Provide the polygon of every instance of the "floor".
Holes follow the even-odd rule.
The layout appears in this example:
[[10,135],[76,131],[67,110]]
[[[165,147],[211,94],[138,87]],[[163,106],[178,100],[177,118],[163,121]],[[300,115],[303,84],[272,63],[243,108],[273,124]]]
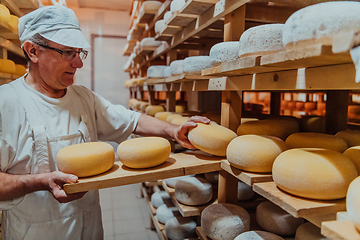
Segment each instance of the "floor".
[[150,230],[150,218],[145,199],[141,197],[141,184],[133,184],[124,186],[102,189],[100,191],[100,203],[102,208],[102,212],[104,232],[104,240],[158,240],[158,236],[155,230]]

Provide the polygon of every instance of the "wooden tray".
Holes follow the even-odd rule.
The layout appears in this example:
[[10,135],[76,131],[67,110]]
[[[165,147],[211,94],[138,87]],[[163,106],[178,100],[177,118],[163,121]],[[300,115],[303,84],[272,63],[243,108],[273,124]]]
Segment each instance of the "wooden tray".
[[152,181],[162,179],[174,177],[194,174],[214,171],[218,171],[221,169],[220,165],[223,158],[215,156],[199,151],[195,151],[191,152],[172,154],[162,165],[147,169],[132,169],[125,166],[120,162],[115,162],[114,166],[107,172],[96,176],[85,178],[80,178],[77,183],[63,185],[67,194],[72,193],[112,187],[148,181]]

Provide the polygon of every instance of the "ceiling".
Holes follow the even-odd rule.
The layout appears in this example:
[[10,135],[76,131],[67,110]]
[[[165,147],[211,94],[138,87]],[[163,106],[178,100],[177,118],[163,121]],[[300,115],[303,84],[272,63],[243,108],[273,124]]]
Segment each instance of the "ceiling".
[[65,2],[67,7],[72,8],[91,8],[107,10],[128,11],[129,11],[132,3],[132,0],[39,0],[44,6],[51,5],[53,5],[53,2],[57,3],[61,3]]

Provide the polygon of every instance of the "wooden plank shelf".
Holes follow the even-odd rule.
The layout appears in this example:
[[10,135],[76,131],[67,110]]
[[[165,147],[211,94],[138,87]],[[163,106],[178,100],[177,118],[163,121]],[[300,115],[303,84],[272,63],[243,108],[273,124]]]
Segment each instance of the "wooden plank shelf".
[[181,13],[178,11],[174,11],[168,21],[165,23],[169,26],[185,27],[189,25],[189,24],[197,19],[198,15]]
[[68,193],[72,193],[112,187],[148,181],[152,181],[162,179],[174,177],[194,174],[221,170],[220,163],[223,158],[207,154],[200,151],[191,151],[193,152],[188,152],[173,154],[161,165],[147,169],[132,169],[125,166],[120,162],[115,162],[114,166],[108,171],[102,174],[96,176],[84,178],[80,178],[77,183],[69,184],[64,184],[64,190]]
[[191,0],[187,1],[183,8],[179,11],[182,13],[187,14],[201,15],[204,13],[216,4],[219,0]]
[[295,196],[287,193],[281,190],[277,187],[275,182],[264,182],[262,183],[255,183],[253,186],[253,190],[260,195],[269,200],[283,209],[295,217],[302,217],[308,220],[319,227],[321,223],[325,220],[334,219],[336,218],[336,212],[340,211],[344,211],[346,207],[345,199],[335,200],[329,200],[325,201],[308,199]]
[[157,12],[158,11],[154,12],[150,12],[140,11],[138,18],[138,22],[141,23],[145,23],[147,24],[151,22],[154,18]]
[[162,185],[161,185],[168,194],[170,196],[174,196],[175,192],[175,189],[171,187],[168,186],[164,180],[162,180]]
[[340,240],[338,239],[345,240],[359,240],[360,238],[360,234],[356,229],[353,222],[349,220],[345,221],[339,221],[335,220],[337,221],[326,221],[322,223],[321,230],[321,234],[330,239],[335,240]]
[[273,181],[272,176],[272,174],[268,173],[254,173],[243,171],[232,166],[231,165],[228,160],[222,160],[221,163],[221,168],[236,178],[250,186],[254,186],[254,183],[265,182],[269,182]]
[[167,82],[180,82],[196,80],[203,79],[209,79],[209,77],[205,76],[203,76],[200,74],[197,75],[193,74],[192,75],[188,74],[178,74],[180,75],[176,75],[169,77],[168,77],[164,80]]
[[207,204],[196,206],[191,206],[180,203],[174,196],[172,196],[172,200],[174,204],[183,217],[187,217],[200,216],[202,211],[208,206],[213,204],[217,204],[218,203],[217,196],[217,191],[216,193],[214,190],[213,197]]

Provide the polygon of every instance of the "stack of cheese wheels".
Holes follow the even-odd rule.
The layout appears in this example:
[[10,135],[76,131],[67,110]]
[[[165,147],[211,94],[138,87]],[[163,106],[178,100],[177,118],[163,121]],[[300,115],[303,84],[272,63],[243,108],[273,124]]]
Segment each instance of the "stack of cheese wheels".
[[284,24],[266,24],[250,28],[243,33],[240,38],[239,53],[240,57],[244,57],[252,55],[262,55],[283,50],[284,48],[282,40],[282,36]]
[[240,125],[237,130],[237,134],[240,135],[252,134],[259,135],[266,135],[275,136],[285,140],[289,135],[299,131],[299,126],[298,121],[294,118],[276,118],[270,119],[259,120],[257,121],[252,121],[246,122]]
[[164,138],[158,137],[144,137],[140,138],[136,138],[127,140],[119,144],[117,151],[118,157],[121,162],[126,166],[132,168],[148,168],[153,167],[159,165],[163,163],[167,160],[170,155],[171,151],[171,147],[169,141]]
[[176,207],[172,204],[164,204],[160,206],[159,206],[156,211],[156,217],[159,223],[166,224],[166,221],[173,217],[180,216],[180,212],[178,211],[177,207]]
[[294,195],[307,198],[324,200],[339,199],[345,197],[347,189],[350,183],[358,174],[355,166],[350,159],[337,151],[318,148],[303,148],[301,149],[290,149],[280,154],[274,161],[272,173],[274,181],[279,188]]
[[360,204],[359,206],[360,198],[360,177],[358,177],[352,181],[348,189],[346,197],[346,210],[350,218],[353,222],[357,230],[360,231]]
[[201,75],[201,71],[212,67],[211,62],[211,60],[209,56],[191,56],[193,57],[189,57],[185,58],[182,65],[183,71],[185,74],[194,75]]
[[325,133],[325,117],[323,116],[302,116],[299,121],[300,129],[301,132],[308,132]]
[[167,117],[172,114],[174,113],[165,111],[163,112],[157,112],[154,117],[160,120],[165,121],[166,121]]
[[163,78],[164,76],[164,71],[167,66],[161,65],[152,65],[154,66],[150,66],[147,70],[147,77],[152,78]]
[[68,146],[62,149],[58,152],[56,161],[57,161],[58,170],[66,173],[73,174],[79,177],[86,177],[100,174],[105,172],[112,168],[115,160],[115,155],[113,147],[109,144],[104,142],[90,142],[86,143],[82,143]]
[[192,238],[196,238],[197,236],[195,229],[196,229],[197,223],[193,219],[188,217],[177,216],[167,220],[165,224],[165,230],[167,238],[171,240],[182,240]]
[[343,154],[349,158],[354,164],[356,168],[359,175],[360,175],[360,146],[354,146],[352,147],[351,147],[346,150],[345,150]]
[[236,137],[237,137],[236,133],[229,129],[220,125],[211,124],[207,124],[197,123],[197,126],[189,131],[188,136],[189,141],[197,148],[207,153],[219,156],[226,156],[226,150],[229,143]]
[[312,5],[301,9],[292,14],[286,21],[283,32],[283,43],[287,49],[291,49],[299,47],[305,47],[312,44],[321,43],[327,45],[332,45],[332,39],[334,35],[341,33],[360,30],[360,18],[359,14],[360,8],[360,3],[348,1],[341,1],[339,2],[329,2]]
[[213,195],[213,191],[211,183],[205,179],[200,177],[187,177],[185,178],[178,179],[175,185],[175,192],[174,197],[175,195],[176,200],[183,204],[193,206],[202,205],[208,203],[212,199]]
[[240,234],[250,230],[250,216],[248,212],[243,208],[239,206],[233,204],[225,203],[220,203],[214,204],[208,206],[202,211],[201,216],[201,228],[204,233],[210,238],[214,240],[232,240]]
[[173,113],[169,115],[168,115],[166,119],[166,121],[171,123],[175,118],[180,118],[183,116],[177,113]]
[[339,137],[343,139],[344,139],[348,146],[348,147],[359,146],[360,146],[360,131],[358,130],[343,130],[345,131],[341,131],[335,134],[335,136]]
[[241,181],[239,181],[238,184],[237,200],[240,201],[245,201],[251,199],[254,195],[255,197],[255,192],[253,191],[251,186],[248,185]]
[[160,105],[148,105],[145,110],[145,113],[150,116],[155,116],[156,113],[165,111],[164,107]]
[[269,201],[266,201],[259,204],[256,209],[256,219],[261,228],[265,230],[276,234],[283,235],[291,235],[295,234],[296,230],[300,225],[304,223],[304,218],[295,218],[289,213],[282,209],[278,206]]
[[183,74],[183,71],[182,66],[183,60],[176,60],[170,63],[170,71],[172,76],[174,76],[178,75]]
[[194,177],[196,175],[191,175],[187,176],[183,176],[170,178],[164,179],[165,182],[168,187],[174,188],[177,181],[184,178],[190,177]]
[[174,118],[171,122],[173,124],[177,125],[181,125],[188,120],[189,120],[190,117],[176,117],[178,118]]
[[234,240],[283,240],[285,239],[273,233],[257,230],[253,231],[248,231],[241,234],[237,236]]
[[222,62],[235,60],[240,58],[239,53],[239,41],[229,41],[227,42],[222,42],[214,45],[210,50],[209,57],[210,57],[212,66],[219,66]]
[[317,133],[303,132],[301,133],[295,133],[290,135],[285,141],[286,144],[291,148],[323,148],[340,152],[344,152],[348,147],[347,143],[341,138],[333,135],[322,133]]
[[329,239],[324,237],[321,233],[321,229],[310,222],[306,222],[299,226],[296,231],[295,238],[297,240],[310,240],[308,239],[315,240],[331,240]]
[[284,141],[277,137],[262,135],[264,136],[248,134],[250,135],[244,135],[234,138],[229,144],[227,148],[226,154],[227,158],[231,165],[239,169],[252,172],[271,172],[273,163],[276,157],[281,153],[289,148]]
[[167,204],[172,204],[172,200],[168,193],[165,191],[157,191],[159,192],[154,192],[151,196],[151,203],[154,208],[157,208],[164,204],[169,205]]

